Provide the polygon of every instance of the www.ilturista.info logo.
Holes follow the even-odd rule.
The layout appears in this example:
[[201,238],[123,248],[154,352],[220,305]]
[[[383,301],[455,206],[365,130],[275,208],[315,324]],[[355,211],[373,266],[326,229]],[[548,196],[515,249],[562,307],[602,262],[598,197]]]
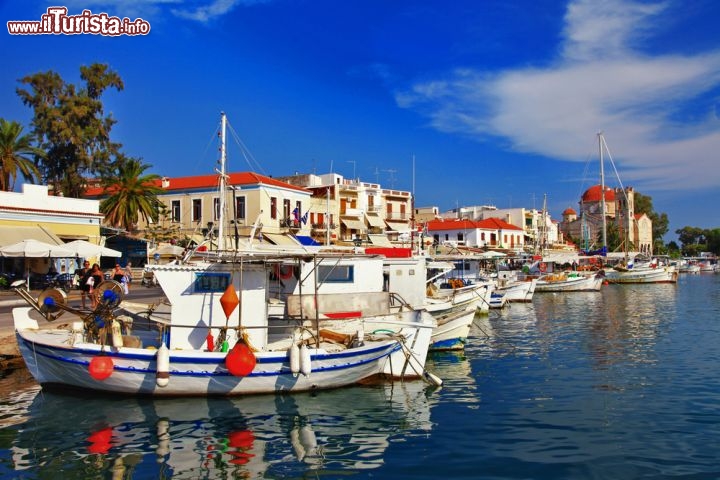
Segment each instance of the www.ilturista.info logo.
[[40,21],[7,21],[9,35],[29,35],[64,34],[68,35],[81,34],[89,34],[110,36],[131,35],[147,35],[150,31],[150,23],[139,17],[132,21],[126,17],[121,18],[104,13],[94,14],[88,9],[83,10],[80,15],[68,15],[67,7],[47,7],[47,13],[42,15]]

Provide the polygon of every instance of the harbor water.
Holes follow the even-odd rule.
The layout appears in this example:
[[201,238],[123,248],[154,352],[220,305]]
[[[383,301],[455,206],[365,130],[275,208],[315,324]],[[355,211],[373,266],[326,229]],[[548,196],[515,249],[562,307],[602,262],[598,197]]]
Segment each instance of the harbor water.
[[195,478],[552,479],[603,479],[720,478],[720,275],[681,276],[677,284],[604,286],[601,292],[536,294],[531,304],[518,304],[476,319],[464,353],[432,353],[427,367],[445,381],[439,389],[418,381],[386,383],[296,395],[235,398],[158,400],[61,394],[39,390],[22,370],[0,380],[0,478],[126,479]]

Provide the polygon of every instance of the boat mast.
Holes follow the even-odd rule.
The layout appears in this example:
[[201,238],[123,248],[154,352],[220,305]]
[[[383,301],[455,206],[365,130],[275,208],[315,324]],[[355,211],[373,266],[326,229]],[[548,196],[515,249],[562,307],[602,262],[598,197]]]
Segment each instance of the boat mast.
[[607,252],[607,236],[606,213],[605,186],[603,156],[603,134],[601,130],[598,134],[599,157],[600,163],[600,176],[601,198],[602,231],[602,247]]
[[219,195],[218,242],[218,251],[223,251],[225,248],[225,241],[224,226],[226,202],[226,122],[226,116],[224,112],[221,112],[221,132],[220,139],[221,143],[220,174]]

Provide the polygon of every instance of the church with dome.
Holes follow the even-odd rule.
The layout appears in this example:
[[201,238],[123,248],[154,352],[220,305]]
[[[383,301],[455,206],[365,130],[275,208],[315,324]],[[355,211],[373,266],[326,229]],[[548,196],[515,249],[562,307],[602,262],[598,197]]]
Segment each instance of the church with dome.
[[606,225],[614,225],[621,236],[627,239],[628,243],[627,250],[641,253],[652,254],[652,221],[645,213],[636,214],[634,210],[634,191],[632,187],[622,188],[613,188],[605,186],[604,193],[601,185],[593,185],[582,194],[579,204],[579,213],[571,207],[562,212],[562,222],[558,225],[564,235],[581,242],[579,246],[583,249],[595,250],[601,248],[602,222],[602,202],[604,194]]

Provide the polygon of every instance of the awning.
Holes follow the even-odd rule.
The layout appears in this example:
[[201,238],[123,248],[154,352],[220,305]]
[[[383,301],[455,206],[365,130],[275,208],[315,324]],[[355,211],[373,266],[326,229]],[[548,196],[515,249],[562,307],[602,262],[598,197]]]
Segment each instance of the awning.
[[396,232],[409,231],[410,227],[408,223],[407,222],[397,221],[387,221],[386,219],[386,223],[389,229]]
[[295,235],[296,240],[302,245],[307,246],[316,246],[321,245],[321,244],[314,240],[312,237],[308,236],[299,235]]
[[50,231],[39,226],[9,226],[0,226],[0,247],[2,247],[20,242],[21,241],[31,239],[56,245],[62,245],[64,242],[56,235]]
[[342,218],[341,221],[348,229],[361,231],[366,229],[365,223],[357,219],[348,219]]
[[385,223],[382,218],[376,215],[366,215],[366,220],[367,218],[368,224],[372,227],[383,228],[385,227]]
[[296,246],[300,244],[296,239],[291,236],[286,235],[282,234],[270,233],[262,232],[263,238],[268,240],[272,243],[276,245],[289,245]]
[[368,238],[370,242],[374,245],[381,246],[386,246],[388,247],[393,246],[385,234],[367,234]]

